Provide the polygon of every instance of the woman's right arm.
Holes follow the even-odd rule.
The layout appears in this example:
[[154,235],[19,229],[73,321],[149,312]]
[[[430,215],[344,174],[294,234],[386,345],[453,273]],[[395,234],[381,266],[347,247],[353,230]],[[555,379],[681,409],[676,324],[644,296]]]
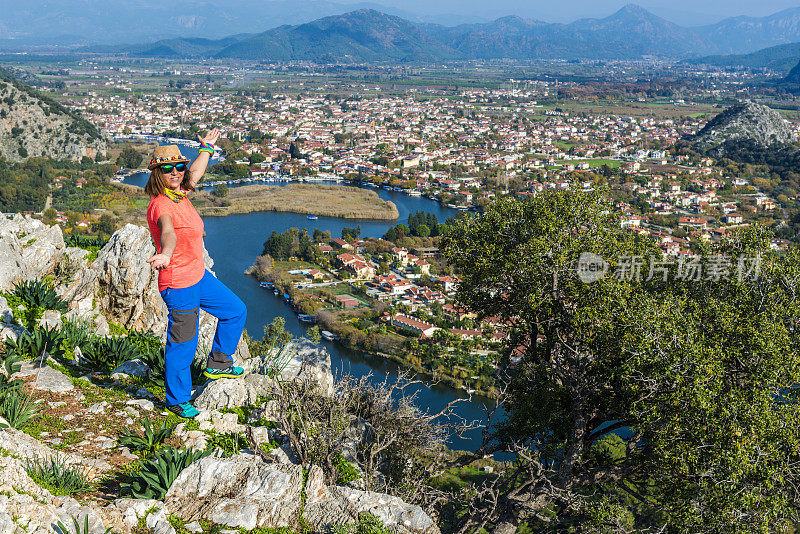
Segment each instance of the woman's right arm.
[[177,244],[177,237],[170,215],[163,215],[159,218],[157,223],[161,231],[160,242],[161,240],[161,253],[157,253],[146,261],[151,264],[151,268],[158,270],[162,269],[168,266]]

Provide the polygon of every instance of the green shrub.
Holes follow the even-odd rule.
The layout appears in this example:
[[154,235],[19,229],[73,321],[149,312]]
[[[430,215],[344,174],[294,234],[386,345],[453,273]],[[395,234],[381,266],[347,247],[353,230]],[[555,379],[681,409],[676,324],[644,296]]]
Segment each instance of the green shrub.
[[140,420],[143,430],[141,435],[132,431],[126,431],[120,434],[117,441],[122,446],[127,447],[131,450],[141,452],[146,458],[152,455],[158,450],[163,447],[164,442],[170,437],[175,427],[168,425],[165,421],[160,428],[154,427],[148,419],[141,418]]
[[55,291],[51,286],[39,280],[34,280],[30,281],[26,281],[15,284],[12,295],[19,297],[26,305],[30,309],[38,307],[47,310],[67,311],[67,304]]
[[33,403],[26,394],[18,390],[3,393],[0,399],[0,415],[7,421],[9,426],[16,429],[19,429],[32,419],[41,411],[39,407]]
[[102,373],[108,374],[121,363],[134,359],[138,356],[138,352],[133,344],[130,343],[127,338],[117,337],[109,338],[94,338],[87,344],[82,354],[91,368]]
[[210,448],[202,451],[179,450],[171,448],[165,448],[156,452],[152,458],[144,462],[140,461],[141,468],[120,484],[122,493],[140,499],[153,499],[162,500],[170,486],[178,476],[182,470],[195,461],[210,454]]
[[71,495],[87,493],[93,490],[94,486],[88,478],[85,472],[80,466],[68,465],[65,460],[56,455],[47,460],[42,458],[28,459],[26,463],[26,471],[31,478],[40,485],[55,495]]
[[341,484],[345,484],[361,478],[361,476],[359,472],[353,464],[345,459],[339,452],[334,459],[334,463],[337,473],[337,483]]
[[384,527],[379,518],[369,513],[360,513],[358,522],[353,524],[333,527],[334,534],[391,534],[391,531]]
[[207,442],[206,449],[212,451],[215,449],[220,449],[227,458],[239,453],[240,450],[247,447],[246,439],[241,434],[231,433],[219,434],[212,432]]

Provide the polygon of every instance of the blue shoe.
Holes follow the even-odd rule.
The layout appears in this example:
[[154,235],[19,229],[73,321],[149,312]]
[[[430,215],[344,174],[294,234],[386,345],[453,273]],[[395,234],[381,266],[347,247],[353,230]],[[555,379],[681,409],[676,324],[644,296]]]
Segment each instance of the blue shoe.
[[167,406],[167,409],[182,418],[189,419],[196,417],[200,413],[190,402],[185,402],[180,404],[176,405]]
[[203,373],[203,375],[211,380],[215,380],[221,378],[236,378],[240,377],[244,375],[244,369],[240,367],[231,366],[225,369],[216,369],[206,368]]

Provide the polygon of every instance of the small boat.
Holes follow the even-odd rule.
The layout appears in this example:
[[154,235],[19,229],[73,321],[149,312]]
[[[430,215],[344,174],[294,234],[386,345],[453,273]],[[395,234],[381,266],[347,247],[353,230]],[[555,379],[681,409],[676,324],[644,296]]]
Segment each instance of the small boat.
[[267,288],[271,289],[274,287],[273,283],[269,282],[262,282],[258,285],[263,288]]
[[322,338],[323,338],[328,341],[334,341],[339,339],[337,335],[331,332],[326,330],[322,330],[320,333]]
[[278,289],[276,288],[272,290],[274,291],[273,292],[276,297],[279,293]]
[[298,314],[298,318],[301,322],[308,323],[316,323],[316,317],[312,315],[304,314]]
[[315,215],[308,215],[307,218],[309,220],[316,220],[319,218]]
[[283,296],[283,300],[288,303],[292,301],[292,297],[287,293],[286,292]]

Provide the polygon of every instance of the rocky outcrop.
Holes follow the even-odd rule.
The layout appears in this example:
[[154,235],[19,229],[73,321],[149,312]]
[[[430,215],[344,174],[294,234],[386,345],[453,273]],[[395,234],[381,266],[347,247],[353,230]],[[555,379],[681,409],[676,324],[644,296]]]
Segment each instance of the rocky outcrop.
[[241,454],[230,458],[207,457],[193,463],[181,473],[171,486],[165,497],[165,504],[169,511],[187,521],[205,520],[231,527],[249,530],[256,528],[279,528],[293,525],[302,506],[302,517],[317,532],[329,532],[333,526],[356,523],[361,513],[370,513],[378,517],[389,530],[401,534],[440,534],[439,529],[428,515],[418,506],[410,505],[393,496],[339,486],[327,487],[321,469],[317,466],[311,466],[304,486],[302,469],[299,465],[265,463],[257,457],[247,454]]
[[783,145],[789,143],[794,139],[788,124],[778,113],[766,106],[745,100],[726,109],[706,124],[691,140],[695,147],[700,151],[719,157],[724,156],[731,147],[744,143],[760,148],[765,148],[775,145]]
[[56,226],[50,227],[38,220],[16,214],[12,219],[0,217],[0,272],[0,290],[9,290],[15,282],[23,280],[41,279],[48,275],[53,273],[56,265],[68,250],[65,244],[60,227]]
[[304,520],[321,532],[330,531],[335,525],[344,525],[356,522],[360,514],[369,513],[379,518],[385,527],[394,532],[405,534],[439,534],[440,530],[430,517],[418,506],[408,504],[398,497],[374,492],[364,491],[342,486],[323,487],[317,492],[306,490],[308,498],[302,514]]
[[205,520],[247,530],[258,528],[278,528],[292,525],[302,503],[301,492],[303,488],[303,472],[301,466],[265,464],[253,456],[238,455],[232,458],[207,457],[193,463],[182,472],[171,486],[165,497],[165,504],[170,511],[185,520]]
[[83,156],[95,159],[98,154],[107,154],[109,138],[88,121],[52,100],[43,98],[34,91],[21,84],[13,84],[5,80],[0,80],[0,155],[10,161],[21,161],[29,157],[42,157],[51,159],[80,161]]

